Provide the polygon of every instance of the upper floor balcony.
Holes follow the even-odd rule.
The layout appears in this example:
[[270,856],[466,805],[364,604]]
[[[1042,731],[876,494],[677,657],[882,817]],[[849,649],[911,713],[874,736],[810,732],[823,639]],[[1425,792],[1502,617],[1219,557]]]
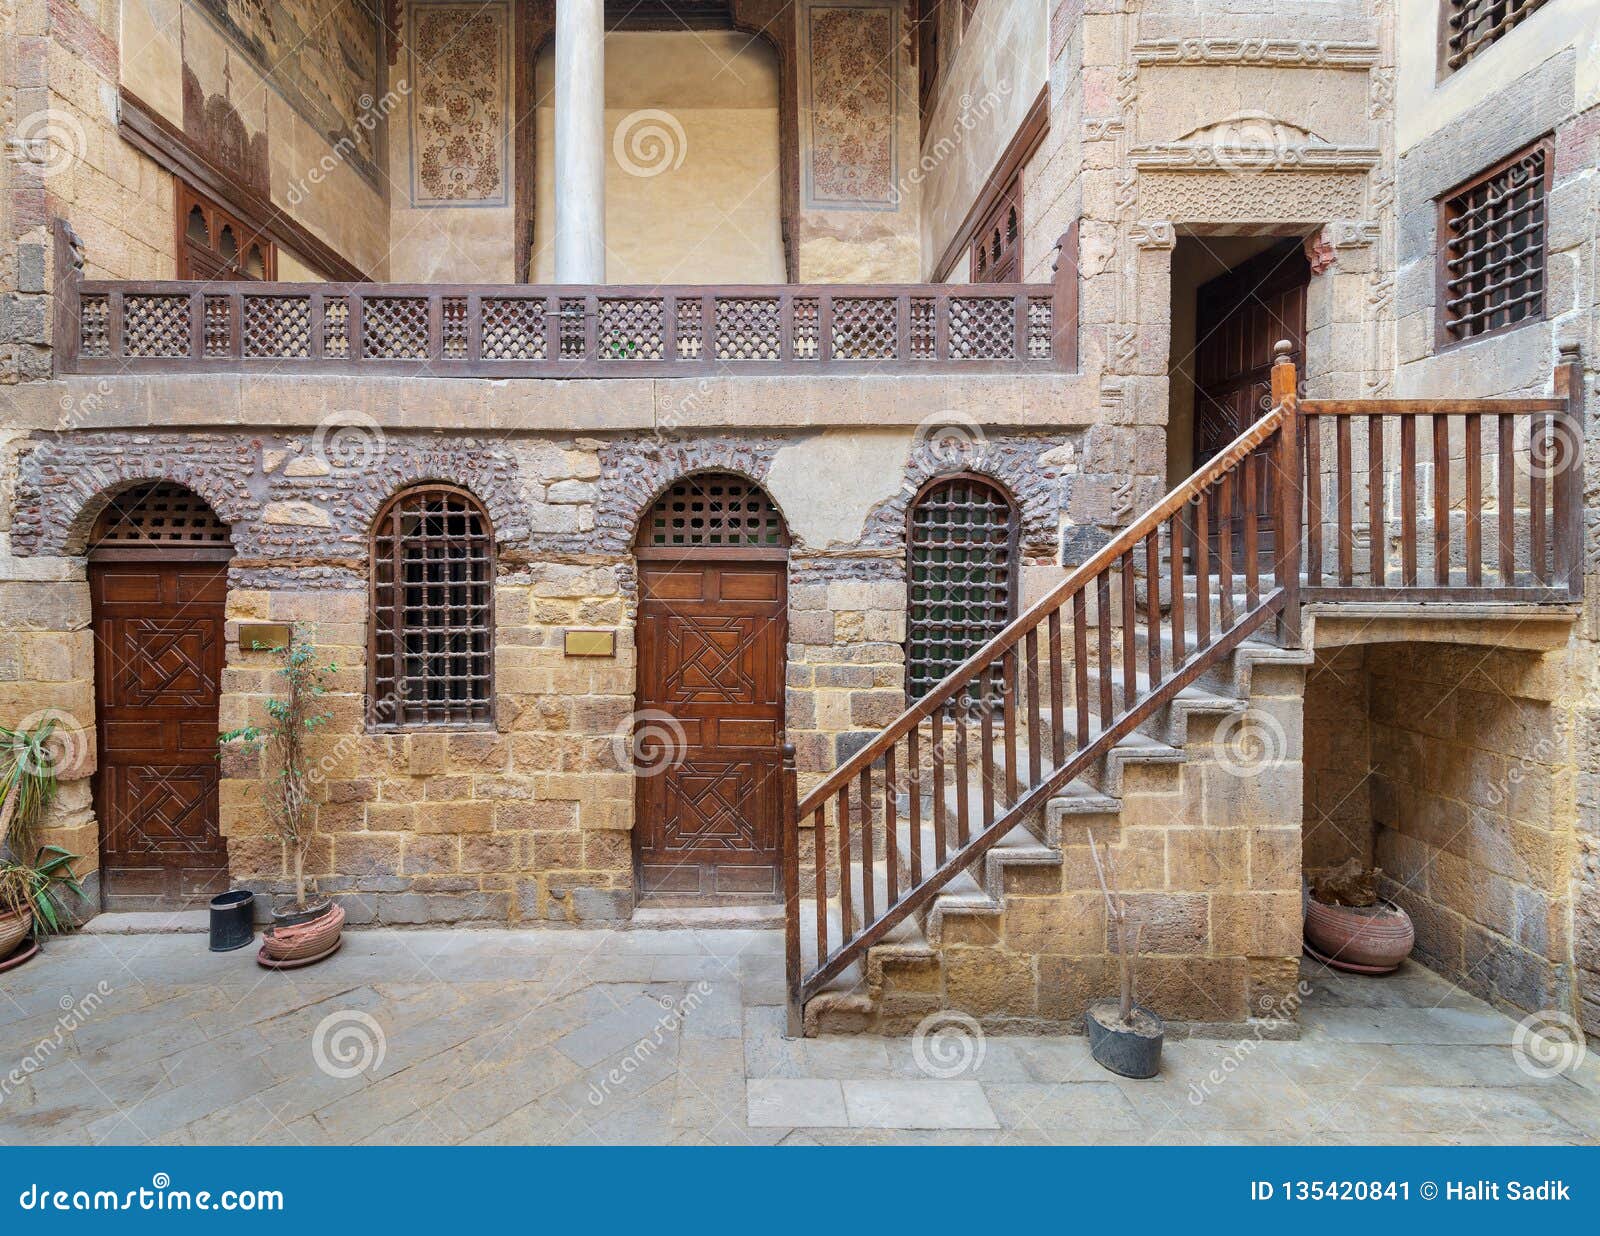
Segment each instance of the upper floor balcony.
[[493,378],[688,378],[708,376],[1066,373],[1076,369],[1077,273],[1068,262],[1052,283],[882,285],[804,284],[698,286],[488,285],[84,280],[76,269],[63,269],[58,280],[56,347],[58,371],[65,374],[282,373]]

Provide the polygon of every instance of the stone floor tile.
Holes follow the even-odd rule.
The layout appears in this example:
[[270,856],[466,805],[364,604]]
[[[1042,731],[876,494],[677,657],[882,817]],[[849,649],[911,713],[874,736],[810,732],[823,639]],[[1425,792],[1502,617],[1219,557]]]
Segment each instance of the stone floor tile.
[[748,1122],[752,1127],[817,1128],[841,1128],[849,1125],[841,1083],[835,1080],[810,1078],[752,1078],[748,1083]]
[[[110,1143],[276,1145],[367,1142],[758,1144],[1248,1144],[1402,1142],[1441,1144],[1600,1143],[1600,1059],[1569,1077],[1528,1077],[1510,1048],[1516,1022],[1414,964],[1380,980],[1303,967],[1308,986],[1299,1041],[1171,1039],[1158,1079],[1117,1079],[1093,1062],[1082,1036],[988,1035],[981,1056],[924,1052],[933,1069],[957,1067],[952,1078],[930,1077],[911,1038],[786,1039],[781,931],[715,930],[351,932],[339,955],[306,972],[267,974],[242,955],[211,955],[186,936],[114,936],[50,941],[50,966],[19,969],[0,991],[0,1054],[40,1056],[40,1067],[0,1101],[0,1145]],[[374,1019],[384,1038],[383,1062],[347,1079],[319,1069],[312,1046],[325,1018],[359,1012]],[[56,1039],[63,994],[79,998],[103,978],[113,988],[74,1034]],[[918,1128],[953,1121],[982,1127]]]
[[1118,1086],[1110,1081],[1054,1085],[1029,1082],[1025,1083],[986,1083],[984,1090],[1002,1128],[1051,1132],[1067,1130],[1138,1130],[1143,1123],[1136,1110]]
[[893,1080],[850,1080],[842,1082],[849,1121],[852,1127],[900,1129],[997,1129],[999,1123],[982,1086],[974,1081]]

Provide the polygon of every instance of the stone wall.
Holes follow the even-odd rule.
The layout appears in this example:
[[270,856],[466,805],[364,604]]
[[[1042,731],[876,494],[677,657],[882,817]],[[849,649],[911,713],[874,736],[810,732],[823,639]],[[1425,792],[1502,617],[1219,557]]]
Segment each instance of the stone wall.
[[[114,493],[138,479],[171,479],[201,494],[230,526],[235,554],[229,569],[227,649],[219,724],[226,728],[260,719],[274,679],[272,654],[238,649],[240,621],[291,622],[336,669],[327,702],[334,721],[316,735],[315,839],[307,870],[361,922],[568,922],[625,919],[633,903],[634,784],[626,744],[635,693],[633,540],[638,519],[668,483],[693,471],[733,471],[770,485],[791,529],[787,726],[803,780],[813,782],[903,708],[905,504],[927,478],[946,470],[975,470],[993,476],[1017,501],[1031,590],[1053,579],[1065,460],[1082,449],[1074,435],[992,434],[955,463],[906,430],[671,438],[642,434],[481,439],[384,431],[358,422],[310,433],[69,431],[10,441],[3,587],[32,626],[0,669],[5,722],[50,703],[61,706],[89,733],[80,779],[92,772],[93,673],[83,555],[94,518]],[[407,483],[438,479],[469,488],[484,505],[497,540],[494,730],[446,733],[370,733],[365,721],[368,527],[384,499]],[[237,880],[279,894],[287,889],[286,854],[268,832],[257,759],[231,752],[223,767],[221,825]],[[64,801],[60,828],[89,856],[97,844],[83,779]],[[567,627],[614,629],[619,639],[615,659],[568,658],[562,644]]]
[[1305,700],[1304,861],[1307,870],[1338,866],[1352,857],[1369,866],[1373,860],[1372,788],[1372,752],[1369,725],[1369,685],[1365,647],[1358,644],[1320,651],[1307,675]]
[[[1552,5],[1545,7],[1458,71],[1440,79],[1430,30],[1400,31],[1397,109],[1399,264],[1397,284],[1398,354],[1397,394],[1409,396],[1449,391],[1469,398],[1551,394],[1551,374],[1562,345],[1580,346],[1590,406],[1584,447],[1585,601],[1583,619],[1575,628],[1569,669],[1572,691],[1589,700],[1600,687],[1600,424],[1593,413],[1600,349],[1600,159],[1600,79],[1592,51],[1600,33],[1600,16],[1591,5]],[[1433,261],[1437,245],[1435,196],[1547,134],[1554,137],[1553,183],[1547,200],[1546,311],[1518,328],[1440,351],[1435,345],[1437,311]],[[1571,741],[1578,769],[1576,804],[1559,803],[1559,810],[1576,813],[1574,929],[1580,1016],[1590,1035],[1600,1035],[1600,710],[1584,705],[1576,713]]]
[[[1189,715],[1181,759],[1127,760],[1109,784],[1122,808],[1059,819],[1061,862],[1006,867],[1000,911],[945,912],[936,957],[914,947],[897,956],[894,947],[877,950],[869,963],[868,982],[882,985],[873,1026],[886,1033],[908,1033],[933,1009],[962,1010],[992,1029],[1080,1030],[1087,1004],[1116,994],[1118,961],[1089,847],[1089,835],[1110,846],[1117,884],[1142,928],[1135,997],[1186,1032],[1204,1034],[1291,1033],[1299,1001],[1302,764],[1299,739],[1304,671],[1297,666],[1255,666],[1247,712],[1241,716]],[[823,1024],[847,1029],[851,1017],[819,1007],[807,1014]]]
[[1418,925],[1418,958],[1476,994],[1523,1010],[1569,1009],[1572,999],[1571,881],[1574,845],[1565,653],[1539,655],[1466,648],[1389,645],[1369,648],[1376,860],[1389,876],[1387,888]]
[[1417,929],[1416,959],[1483,998],[1518,1010],[1572,1012],[1576,1000],[1574,963],[1583,964],[1584,942],[1573,935],[1574,869],[1580,838],[1574,824],[1575,773],[1572,746],[1578,712],[1571,652],[1477,646],[1465,641],[1352,643],[1321,650],[1307,689],[1306,867],[1328,866],[1353,856],[1382,868],[1384,892],[1409,912]]

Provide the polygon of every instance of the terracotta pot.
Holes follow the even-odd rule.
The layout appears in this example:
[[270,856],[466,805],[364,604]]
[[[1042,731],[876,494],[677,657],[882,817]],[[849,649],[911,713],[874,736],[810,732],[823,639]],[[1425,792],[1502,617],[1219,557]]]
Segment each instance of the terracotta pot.
[[312,920],[286,927],[274,926],[267,929],[263,936],[264,952],[274,961],[295,961],[318,956],[332,948],[340,934],[346,915],[342,907],[335,904],[329,911]]
[[1408,956],[1415,942],[1414,927],[1407,913],[1397,905],[1383,900],[1369,907],[1349,907],[1324,903],[1313,897],[1307,897],[1304,929],[1306,941],[1323,959],[1336,968],[1368,973],[1387,973],[1397,968]]
[[32,912],[0,912],[0,960],[10,956],[28,935],[32,927]]
[[288,927],[311,921],[328,913],[333,905],[331,899],[325,896],[315,897],[303,907],[290,906],[285,908],[273,908],[272,913],[273,925],[277,927]]

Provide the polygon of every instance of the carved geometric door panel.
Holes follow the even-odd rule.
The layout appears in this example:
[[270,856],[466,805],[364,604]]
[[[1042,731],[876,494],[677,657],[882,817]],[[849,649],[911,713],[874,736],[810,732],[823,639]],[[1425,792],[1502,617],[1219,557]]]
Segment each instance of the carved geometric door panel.
[[[1197,292],[1194,367],[1194,468],[1210,460],[1270,409],[1271,374],[1275,342],[1288,339],[1295,366],[1303,368],[1307,288],[1310,272],[1301,241],[1287,238],[1203,285]],[[1242,503],[1253,500],[1260,518],[1262,554],[1271,552],[1273,498],[1269,488],[1272,468],[1257,467],[1257,493],[1239,497],[1241,506],[1231,523],[1242,554]]]
[[96,688],[100,765],[96,797],[101,830],[102,903],[109,909],[172,909],[195,905],[228,886],[226,851],[218,828],[218,699],[222,664],[226,562],[92,561],[89,574],[96,645]]
[[641,561],[638,626],[637,833],[642,893],[770,896],[776,892],[786,629],[786,565],[780,561]]

